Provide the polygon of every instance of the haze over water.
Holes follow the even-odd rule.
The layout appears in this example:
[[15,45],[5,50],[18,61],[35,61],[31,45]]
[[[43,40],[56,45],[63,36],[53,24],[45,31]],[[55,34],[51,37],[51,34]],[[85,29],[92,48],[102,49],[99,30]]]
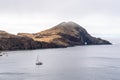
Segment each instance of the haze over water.
[[[119,49],[120,45],[119,43],[116,43],[116,39],[110,39],[117,44],[111,45],[98,45],[82,46],[70,47],[66,48],[50,49],[29,50],[23,51],[8,51],[4,52],[9,55],[0,57],[0,80],[119,80],[120,78],[119,76],[120,72],[120,53]],[[43,65],[39,66],[35,66],[36,60],[38,54],[40,57],[40,61],[43,62]]]

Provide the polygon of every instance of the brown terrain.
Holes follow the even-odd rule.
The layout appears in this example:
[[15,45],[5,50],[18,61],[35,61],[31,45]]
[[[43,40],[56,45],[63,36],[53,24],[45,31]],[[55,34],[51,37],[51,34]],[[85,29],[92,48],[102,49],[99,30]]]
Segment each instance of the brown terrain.
[[84,28],[77,24],[73,22],[63,22],[59,24],[54,27],[47,30],[32,34],[28,33],[19,33],[16,35],[11,34],[4,31],[0,31],[0,50],[18,50],[33,49],[50,48],[55,48],[66,47],[78,45],[96,45],[111,44],[109,41],[94,37],[91,36]]

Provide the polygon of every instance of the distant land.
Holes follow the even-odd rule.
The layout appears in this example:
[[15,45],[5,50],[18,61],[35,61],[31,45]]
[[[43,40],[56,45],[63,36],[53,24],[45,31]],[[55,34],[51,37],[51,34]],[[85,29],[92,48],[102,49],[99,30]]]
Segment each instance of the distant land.
[[54,27],[51,28],[44,31],[43,31],[36,33],[32,34],[28,33],[18,33],[17,35],[11,34],[5,31],[0,30],[0,48],[1,52],[3,50],[28,50],[35,49],[52,48],[61,48],[73,46],[80,45],[99,45],[112,44],[109,41],[101,39],[102,38],[97,38],[92,36],[82,27],[78,24],[73,22],[63,22],[59,24]]

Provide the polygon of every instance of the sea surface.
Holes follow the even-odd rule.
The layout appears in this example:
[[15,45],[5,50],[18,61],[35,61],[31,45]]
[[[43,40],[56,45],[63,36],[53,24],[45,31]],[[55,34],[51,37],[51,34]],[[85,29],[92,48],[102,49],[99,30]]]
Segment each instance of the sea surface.
[[[48,49],[29,50],[23,51],[8,51],[2,52],[6,54],[5,55],[0,57],[0,80],[120,80],[120,43],[116,42],[118,43],[111,45],[98,45],[80,46],[70,47],[66,48]],[[39,66],[35,65],[36,61],[36,59],[39,54],[39,60],[44,64]],[[120,40],[116,40],[116,41],[120,41]]]

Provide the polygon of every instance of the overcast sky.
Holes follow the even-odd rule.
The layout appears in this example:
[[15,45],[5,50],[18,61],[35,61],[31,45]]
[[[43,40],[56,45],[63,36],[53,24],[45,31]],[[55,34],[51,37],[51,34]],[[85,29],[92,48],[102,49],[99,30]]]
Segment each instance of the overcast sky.
[[47,29],[56,25],[64,21],[72,21],[77,23],[84,27],[89,32],[93,34],[120,34],[120,0],[0,0],[0,30],[4,30],[7,31],[11,33],[26,32],[38,32],[42,30]]

